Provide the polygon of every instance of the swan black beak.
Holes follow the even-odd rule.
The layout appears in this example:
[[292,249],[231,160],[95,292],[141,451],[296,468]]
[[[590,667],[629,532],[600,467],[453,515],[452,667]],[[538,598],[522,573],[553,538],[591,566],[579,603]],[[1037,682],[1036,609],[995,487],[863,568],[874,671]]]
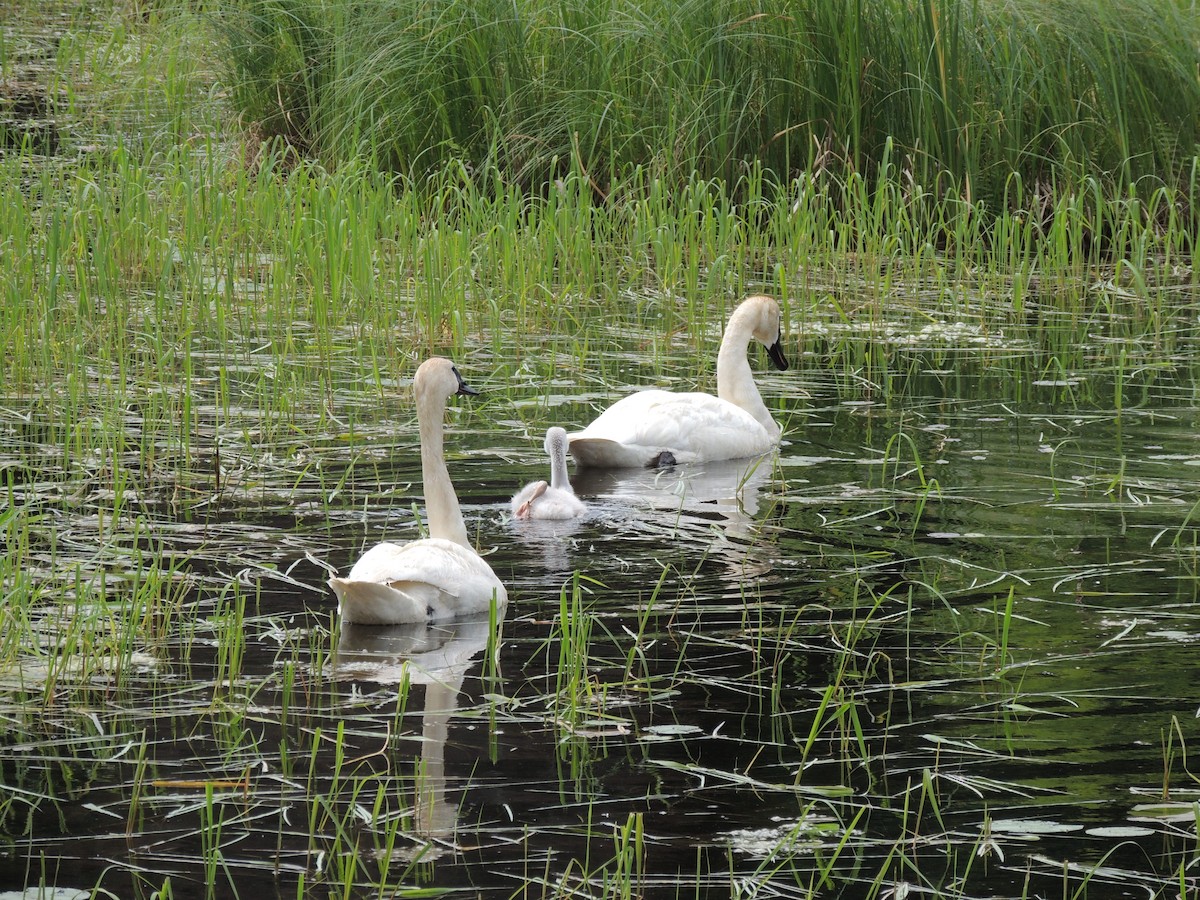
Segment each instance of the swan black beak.
[[455,366],[453,370],[458,382],[458,387],[457,394],[462,395],[477,396],[480,392],[471,388],[463,379]]
[[788,370],[789,364],[782,348],[781,342],[778,338],[775,343],[768,347],[768,354],[772,362],[776,368],[782,371]]

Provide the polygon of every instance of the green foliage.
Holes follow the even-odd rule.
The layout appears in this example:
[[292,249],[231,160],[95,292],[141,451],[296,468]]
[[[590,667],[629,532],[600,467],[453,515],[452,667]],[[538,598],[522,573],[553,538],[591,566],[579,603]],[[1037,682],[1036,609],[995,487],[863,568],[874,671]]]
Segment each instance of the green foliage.
[[573,170],[587,175],[597,193],[607,194],[614,179],[640,168],[678,184],[692,175],[733,179],[753,163],[782,182],[802,171],[872,175],[890,154],[914,183],[999,203],[1014,172],[1031,185],[1089,176],[1128,183],[1147,176],[1178,187],[1185,179],[1200,136],[1200,85],[1195,76],[1200,44],[1200,19],[1174,0],[1015,0],[881,0],[877,2],[690,0],[666,5],[625,0],[419,0],[223,0],[217,4],[229,75],[244,119],[330,164],[366,155],[388,170],[420,177],[453,159],[531,187]]

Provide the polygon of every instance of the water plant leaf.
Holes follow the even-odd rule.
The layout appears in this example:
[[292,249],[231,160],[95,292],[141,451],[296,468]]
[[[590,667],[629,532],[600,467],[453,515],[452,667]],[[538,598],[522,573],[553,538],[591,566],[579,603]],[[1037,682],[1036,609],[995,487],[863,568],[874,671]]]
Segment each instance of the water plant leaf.
[[992,819],[989,826],[992,831],[1019,836],[1034,837],[1042,835],[1048,835],[1078,832],[1084,829],[1083,824],[1060,822],[1042,819]]
[[1154,820],[1166,822],[1177,822],[1196,821],[1198,814],[1198,803],[1162,803],[1158,804],[1137,804],[1130,810],[1130,818],[1135,821],[1142,820]]
[[770,783],[736,772],[729,772],[694,764],[682,763],[670,760],[651,759],[647,762],[654,766],[681,772],[696,777],[700,782],[699,790],[706,789],[710,780],[717,784],[749,786],[760,790],[808,795],[826,798],[842,798],[854,795],[853,789],[846,786],[813,786],[800,784]]
[[664,724],[647,726],[641,730],[643,734],[648,735],[666,737],[672,737],[703,733],[703,729],[696,725],[682,724]]
[[1156,833],[1153,829],[1136,826],[1097,826],[1084,829],[1087,834],[1098,837],[1125,838],[1130,838],[1150,836]]

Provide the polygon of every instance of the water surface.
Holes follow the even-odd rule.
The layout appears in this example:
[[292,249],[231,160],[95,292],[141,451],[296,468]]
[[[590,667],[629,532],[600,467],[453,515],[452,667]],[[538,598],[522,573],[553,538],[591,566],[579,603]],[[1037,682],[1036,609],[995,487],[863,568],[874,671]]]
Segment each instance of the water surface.
[[3,677],[6,736],[0,756],[8,847],[0,861],[3,885],[45,884],[147,897],[169,876],[172,895],[294,895],[300,890],[368,896],[425,887],[459,896],[896,896],[913,891],[955,896],[1040,896],[1088,885],[1093,896],[1168,896],[1193,883],[1197,790],[1183,754],[1195,739],[1198,704],[1195,530],[1196,406],[1167,388],[1133,409],[1065,403],[1061,385],[1027,385],[1021,400],[999,400],[933,373],[901,403],[847,396],[842,385],[802,372],[762,374],[764,392],[788,427],[779,454],[764,459],[653,471],[574,473],[589,516],[575,523],[514,523],[506,501],[521,484],[544,475],[542,428],[586,423],[598,403],[633,386],[572,391],[569,371],[553,388],[504,389],[468,357],[459,364],[484,395],[449,411],[449,461],[471,532],[511,591],[501,621],[399,629],[340,628],[325,569],[345,570],[370,542],[418,535],[420,461],[402,376],[393,403],[342,410],[354,427],[301,433],[265,446],[236,408],[212,411],[219,461],[197,440],[185,489],[210,481],[206,496],[179,495],[181,479],[144,477],[138,492],[118,496],[104,468],[39,431],[46,406],[10,397],[0,424],[10,542],[25,564],[6,592],[33,592],[31,633],[42,636]]

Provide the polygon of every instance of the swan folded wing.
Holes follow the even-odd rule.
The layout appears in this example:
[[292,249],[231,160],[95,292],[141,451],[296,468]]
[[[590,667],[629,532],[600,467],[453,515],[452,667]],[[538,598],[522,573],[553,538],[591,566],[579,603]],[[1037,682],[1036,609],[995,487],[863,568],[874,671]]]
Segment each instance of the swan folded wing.
[[[488,564],[473,550],[451,541],[431,538],[400,545],[388,542],[373,546],[355,564],[345,579],[331,579],[330,584],[338,595],[345,616],[351,621],[375,623],[438,620],[487,611],[494,596],[498,606],[506,603],[506,591]],[[377,612],[348,609],[352,606],[380,608]],[[387,610],[387,598],[393,604],[390,619]]]
[[662,450],[670,451],[678,462],[682,463],[753,456],[768,451],[776,442],[750,413],[733,404],[706,393],[675,393],[654,390],[638,392],[623,399],[603,413],[585,429],[570,436],[572,454],[586,464],[590,455],[600,456],[612,450],[598,445],[586,446],[600,440],[625,446],[636,455],[638,465],[645,465]]
[[328,582],[338,599],[339,611],[343,622],[367,625],[393,625],[417,623],[427,623],[436,617],[436,612],[445,608],[439,592],[428,585],[409,583],[383,583],[332,577]]

